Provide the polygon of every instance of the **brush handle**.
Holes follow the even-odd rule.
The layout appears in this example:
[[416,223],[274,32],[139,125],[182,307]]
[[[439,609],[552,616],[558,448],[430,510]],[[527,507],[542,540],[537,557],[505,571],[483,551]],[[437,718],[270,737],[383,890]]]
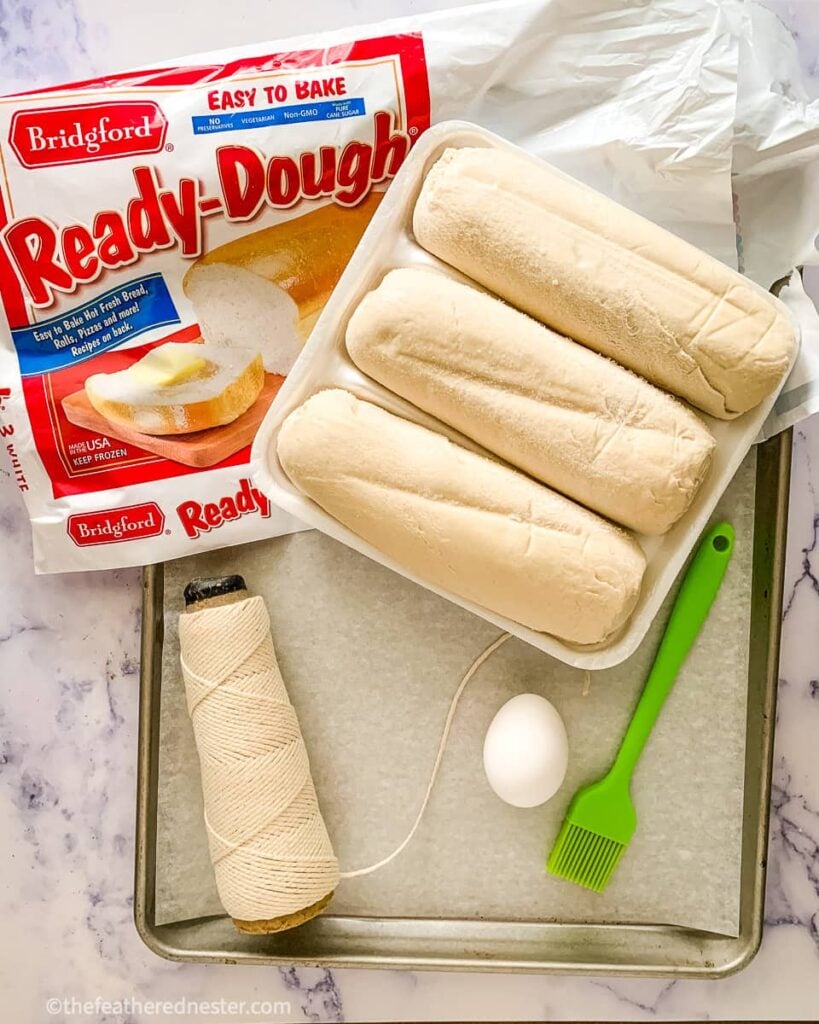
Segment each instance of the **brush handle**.
[[707,617],[724,577],[734,547],[734,530],[730,524],[722,522],[710,528],[700,543],[681,585],[651,670],[619,750],[612,770],[626,782],[631,776],[664,703],[685,660]]

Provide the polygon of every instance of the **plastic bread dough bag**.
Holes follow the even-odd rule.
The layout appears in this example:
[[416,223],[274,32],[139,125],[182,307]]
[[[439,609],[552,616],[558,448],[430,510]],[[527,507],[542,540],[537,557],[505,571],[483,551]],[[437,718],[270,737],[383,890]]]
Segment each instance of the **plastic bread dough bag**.
[[[5,171],[0,187],[0,414],[6,463],[24,496],[34,528],[35,564],[40,572],[139,565],[301,529],[301,524],[273,507],[249,480],[249,447],[259,423],[313,326],[380,198],[415,140],[432,123],[451,118],[476,120],[735,266],[738,259],[731,172],[735,173],[747,271],[766,286],[805,257],[804,225],[793,215],[772,224],[747,208],[745,197],[764,197],[788,173],[791,189],[806,188],[806,152],[817,142],[816,112],[809,103],[792,103],[800,84],[759,99],[763,74],[741,55],[752,46],[762,68],[774,62],[780,81],[798,66],[785,34],[738,0],[569,5],[553,0],[498,1],[189,57],[153,68],[4,99],[0,106],[0,153]],[[186,353],[200,342],[260,355],[265,371],[261,391],[220,368],[234,364]],[[154,350],[160,353],[137,369],[139,387],[116,391],[113,403],[99,401],[99,376],[127,371]],[[157,435],[151,411],[177,407],[173,422],[196,424],[191,432]],[[789,422],[811,410],[810,397],[792,402]],[[803,383],[810,393],[816,373],[803,349]]]

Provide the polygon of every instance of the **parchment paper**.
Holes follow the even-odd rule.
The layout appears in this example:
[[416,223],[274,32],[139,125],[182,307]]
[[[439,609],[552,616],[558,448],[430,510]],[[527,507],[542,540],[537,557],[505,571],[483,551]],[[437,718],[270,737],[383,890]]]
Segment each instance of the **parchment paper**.
[[[670,607],[666,605],[639,651],[622,666],[590,675],[564,665],[513,638],[480,669],[464,695],[427,814],[414,840],[400,857],[373,876],[341,882],[331,911],[353,915],[480,918],[675,924],[735,936],[738,926],[755,460],[752,451],[720,504],[719,516],[734,522],[737,546],[718,600],[650,739],[633,786],[639,828],[605,895],[594,894],[546,875],[543,863],[575,789],[603,773],[614,755],[646,675]],[[178,665],[177,619],[185,583],[194,576],[242,572],[251,590],[267,598],[280,665],[306,741],[321,806],[343,870],[372,863],[391,851],[407,833],[424,793],[449,701],[468,665],[499,632],[496,628],[313,531],[168,563],[165,580],[166,624],[161,702],[156,902],[158,923],[221,913],[204,832],[198,763]],[[482,770],[482,740],[493,715],[507,699],[520,692],[540,692],[554,703],[566,722],[570,747],[569,771],[561,791],[543,807],[524,811],[504,805],[489,789]]]

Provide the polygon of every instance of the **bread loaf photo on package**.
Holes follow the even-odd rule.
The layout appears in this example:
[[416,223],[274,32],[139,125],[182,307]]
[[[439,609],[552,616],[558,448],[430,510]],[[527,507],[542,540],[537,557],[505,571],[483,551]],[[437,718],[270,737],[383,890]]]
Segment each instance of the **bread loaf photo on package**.
[[191,302],[205,340],[218,345],[261,350],[266,371],[286,377],[384,194],[373,191],[357,206],[350,208],[331,203],[263,229],[251,232],[215,248],[195,261],[184,276],[183,289]]
[[624,531],[518,471],[451,442],[441,434],[401,418],[340,388],[318,392],[288,415],[277,434],[276,451],[280,465],[295,487],[341,524],[416,578],[532,629],[584,646],[608,640],[623,627],[637,603],[646,562],[640,546]]
[[619,523],[644,534],[663,534],[688,510],[709,470],[716,441],[703,422],[683,404],[617,364],[560,335],[491,295],[428,268],[401,268],[390,271],[356,308],[346,330],[346,347],[355,365],[382,385],[545,484]]
[[784,306],[738,273],[687,242],[579,182],[528,156],[497,147],[447,148],[427,173],[413,215],[413,233],[419,245],[494,293],[555,330],[612,359],[718,419],[731,419],[753,409],[778,387],[791,364],[796,344],[793,326]]

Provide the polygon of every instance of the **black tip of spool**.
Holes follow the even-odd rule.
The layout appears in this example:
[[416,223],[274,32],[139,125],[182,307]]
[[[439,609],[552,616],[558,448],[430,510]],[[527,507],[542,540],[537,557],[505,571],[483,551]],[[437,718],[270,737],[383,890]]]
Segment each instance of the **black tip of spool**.
[[207,599],[248,589],[244,579],[241,575],[235,574],[226,576],[207,578],[197,578],[188,583],[184,590],[184,598],[186,607]]

